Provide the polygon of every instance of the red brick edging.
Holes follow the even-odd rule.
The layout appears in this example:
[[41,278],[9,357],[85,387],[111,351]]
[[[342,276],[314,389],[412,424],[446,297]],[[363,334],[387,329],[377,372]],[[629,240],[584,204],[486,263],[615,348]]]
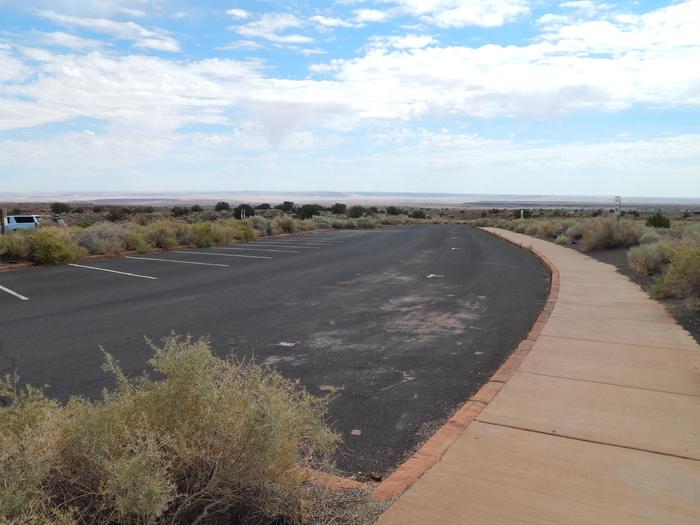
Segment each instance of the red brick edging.
[[[379,500],[385,500],[397,496],[418,480],[424,473],[440,461],[441,457],[473,421],[496,396],[508,380],[512,377],[539,337],[556,304],[559,294],[560,283],[558,270],[548,258],[529,247],[530,252],[536,257],[541,260],[551,273],[551,284],[548,298],[542,311],[527,336],[485,384],[416,452],[375,488],[374,497]],[[504,240],[513,242],[500,236]]]

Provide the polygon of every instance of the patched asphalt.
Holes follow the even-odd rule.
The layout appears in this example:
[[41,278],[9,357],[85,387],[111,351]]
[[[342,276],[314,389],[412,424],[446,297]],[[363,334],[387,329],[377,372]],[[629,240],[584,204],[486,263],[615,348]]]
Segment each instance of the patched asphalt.
[[329,406],[329,423],[343,436],[344,444],[336,459],[343,472],[365,479],[383,479],[484,383],[526,335],[547,298],[549,273],[531,254],[479,230],[462,225],[426,225],[355,231],[319,232],[236,245],[231,249],[217,248],[145,255],[143,259],[114,258],[80,263],[94,268],[69,266],[43,267],[0,273],[0,286],[29,299],[25,301],[0,289],[0,373],[17,371],[25,382],[48,386],[48,394],[64,399],[75,393],[95,397],[112,382],[101,369],[100,345],[113,354],[128,373],[140,374],[151,354],[143,336],[156,340],[173,331],[194,336],[209,335],[216,352],[275,366],[284,376],[297,379],[314,395],[334,394]]

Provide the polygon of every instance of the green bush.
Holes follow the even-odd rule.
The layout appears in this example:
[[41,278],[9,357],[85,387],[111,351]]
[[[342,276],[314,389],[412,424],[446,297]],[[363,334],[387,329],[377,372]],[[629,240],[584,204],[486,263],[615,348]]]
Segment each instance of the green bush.
[[73,262],[79,259],[85,255],[85,251],[70,235],[67,229],[61,228],[46,227],[38,229],[31,237],[31,246],[29,258],[35,263],[49,265]]
[[365,213],[365,208],[359,205],[354,205],[349,208],[347,212],[348,217],[353,218],[357,218],[362,217]]
[[145,253],[151,249],[152,247],[146,240],[139,229],[132,229],[127,235],[125,243],[127,250],[134,251],[141,253]]
[[655,228],[664,228],[668,229],[671,225],[670,219],[659,212],[647,218],[646,223],[647,226]]
[[569,239],[566,235],[562,234],[561,234],[556,237],[556,238],[554,242],[559,245],[568,245],[569,243]]
[[421,210],[414,210],[411,214],[411,218],[418,219],[426,219],[426,215],[425,211]]
[[250,224],[264,236],[270,235],[272,231],[271,221],[267,218],[260,215],[256,215],[249,219]]
[[70,207],[68,204],[57,202],[55,202],[51,204],[50,208],[52,213],[56,215],[61,214],[69,213],[70,211]]
[[198,247],[211,247],[216,243],[216,239],[213,225],[209,222],[200,222],[192,225],[192,230],[194,237],[194,244]]
[[227,211],[231,209],[230,204],[226,202],[222,201],[216,203],[215,208],[214,206],[215,211]]
[[652,287],[652,296],[659,298],[675,297],[676,298],[700,298],[700,247],[684,246],[679,246],[676,250],[671,259],[667,272],[659,278],[657,280]]
[[627,258],[630,265],[634,271],[642,275],[650,275],[660,273],[669,262],[674,252],[673,247],[668,241],[659,241],[651,244],[641,244],[630,249],[627,254]]
[[205,510],[222,513],[224,522],[239,523],[238,518],[257,514],[260,523],[322,523],[372,523],[379,509],[366,494],[353,493],[352,506],[339,503],[341,496],[310,482],[309,468],[321,464],[334,451],[339,438],[324,425],[326,403],[270,370],[215,358],[207,341],[169,337],[157,348],[150,364],[161,379],[140,378],[129,380],[112,357],[106,354],[105,369],[114,375],[118,388],[95,402],[75,397],[62,407],[35,388],[19,389],[16,376],[0,380],[0,394],[9,399],[9,406],[0,409],[0,520],[4,523],[83,523],[100,524],[193,523]]

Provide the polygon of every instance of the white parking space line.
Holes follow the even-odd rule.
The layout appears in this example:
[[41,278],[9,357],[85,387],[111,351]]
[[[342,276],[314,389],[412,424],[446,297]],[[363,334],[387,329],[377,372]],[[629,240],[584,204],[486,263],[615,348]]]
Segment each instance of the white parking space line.
[[135,274],[127,272],[123,272],[104,268],[82,265],[76,264],[69,264],[69,266],[80,268],[89,269],[106,272],[124,275],[134,277],[148,279],[153,280],[157,280],[157,277]]
[[125,259],[130,259],[150,261],[155,261],[173,263],[187,264],[196,265],[208,266],[225,267],[231,267],[228,264],[210,263],[176,260],[170,259],[156,258],[140,257],[130,256],[126,256]]
[[228,247],[218,247],[217,249],[231,250],[250,251],[266,252],[289,253],[301,253],[300,251],[286,250],[273,249],[261,248],[250,248]]
[[28,298],[3,286],[0,285],[0,290],[1,290],[20,299],[25,301],[29,300]]
[[314,246],[305,246],[288,244],[278,243],[275,244],[271,243],[261,243],[255,242],[250,245],[278,248],[283,248],[285,247],[301,249],[321,249],[320,247]]
[[266,256],[247,255],[235,254],[229,254],[214,252],[198,252],[182,251],[178,251],[178,253],[186,254],[199,255],[227,256],[228,257],[250,258],[259,259],[272,259],[272,257]]

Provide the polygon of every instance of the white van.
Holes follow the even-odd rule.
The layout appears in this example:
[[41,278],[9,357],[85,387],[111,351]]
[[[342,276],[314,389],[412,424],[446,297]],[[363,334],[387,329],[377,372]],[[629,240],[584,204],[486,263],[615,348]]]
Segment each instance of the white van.
[[7,219],[5,230],[7,233],[18,230],[27,229],[31,229],[39,227],[41,224],[48,225],[54,225],[65,226],[65,223],[63,219],[59,217],[42,216],[34,215],[9,215]]

